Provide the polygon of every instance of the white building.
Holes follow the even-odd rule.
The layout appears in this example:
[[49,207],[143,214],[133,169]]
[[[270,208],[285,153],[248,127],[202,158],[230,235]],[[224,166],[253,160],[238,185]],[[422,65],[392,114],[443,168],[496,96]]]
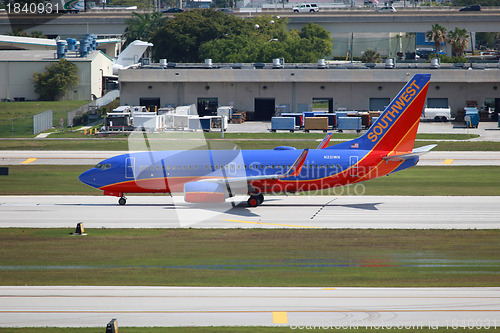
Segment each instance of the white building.
[[[0,99],[17,100],[36,100],[40,97],[35,93],[34,89],[33,72],[41,73],[46,71],[46,66],[58,61],[54,51],[50,50],[20,50],[18,51],[0,51],[0,78]],[[68,91],[64,97],[67,100],[92,100],[103,96],[103,81],[105,77],[112,75],[112,59],[100,51],[93,51],[86,57],[78,57],[76,52],[68,52],[65,58],[75,64],[78,68],[79,83]]]

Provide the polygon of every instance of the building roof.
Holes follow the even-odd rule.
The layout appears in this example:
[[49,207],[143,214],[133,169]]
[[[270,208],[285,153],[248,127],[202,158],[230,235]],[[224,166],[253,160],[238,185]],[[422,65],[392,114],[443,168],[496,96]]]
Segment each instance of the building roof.
[[[55,50],[0,50],[0,62],[6,62],[4,61],[15,62],[32,62],[36,61],[40,62],[45,61],[49,62],[58,60],[56,54]],[[94,60],[98,55],[102,53],[101,51],[91,51],[87,57],[79,57],[77,52],[71,51],[66,53],[66,59],[73,62],[90,62]]]

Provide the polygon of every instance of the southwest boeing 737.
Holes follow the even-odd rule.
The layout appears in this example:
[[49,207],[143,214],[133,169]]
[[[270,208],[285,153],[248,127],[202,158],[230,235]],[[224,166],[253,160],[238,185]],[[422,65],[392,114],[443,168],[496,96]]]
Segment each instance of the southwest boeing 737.
[[421,114],[425,103],[430,78],[430,74],[416,74],[404,87],[365,134],[355,139],[328,147],[331,133],[326,136],[316,149],[299,150],[292,147],[278,147],[273,150],[200,150],[142,152],[124,154],[104,160],[91,169],[81,174],[79,178],[81,182],[104,191],[104,195],[118,196],[120,205],[126,204],[125,193],[175,193],[184,192],[184,201],[196,203],[223,202],[228,198],[240,194],[249,195],[248,206],[253,207],[263,204],[265,193],[292,193],[302,191],[314,191],[333,187],[359,183],[405,169],[416,165],[420,155],[432,149],[435,145],[413,149]]

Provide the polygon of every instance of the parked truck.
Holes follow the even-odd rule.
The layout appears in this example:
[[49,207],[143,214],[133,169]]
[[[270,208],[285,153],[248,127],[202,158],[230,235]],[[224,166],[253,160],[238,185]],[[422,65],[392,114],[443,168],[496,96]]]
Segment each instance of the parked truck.
[[51,1],[46,1],[51,3],[54,12],[63,13],[77,13],[85,11],[85,1],[83,0],[49,0]]

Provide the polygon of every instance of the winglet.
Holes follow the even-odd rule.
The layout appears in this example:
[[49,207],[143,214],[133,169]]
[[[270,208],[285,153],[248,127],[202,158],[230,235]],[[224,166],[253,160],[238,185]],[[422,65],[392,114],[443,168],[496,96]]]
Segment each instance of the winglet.
[[297,176],[299,175],[304,164],[308,153],[309,149],[304,149],[304,150],[301,154],[286,173],[280,176],[279,178],[292,177]]
[[316,149],[323,149],[327,147],[331,138],[333,133],[328,133],[318,146]]

